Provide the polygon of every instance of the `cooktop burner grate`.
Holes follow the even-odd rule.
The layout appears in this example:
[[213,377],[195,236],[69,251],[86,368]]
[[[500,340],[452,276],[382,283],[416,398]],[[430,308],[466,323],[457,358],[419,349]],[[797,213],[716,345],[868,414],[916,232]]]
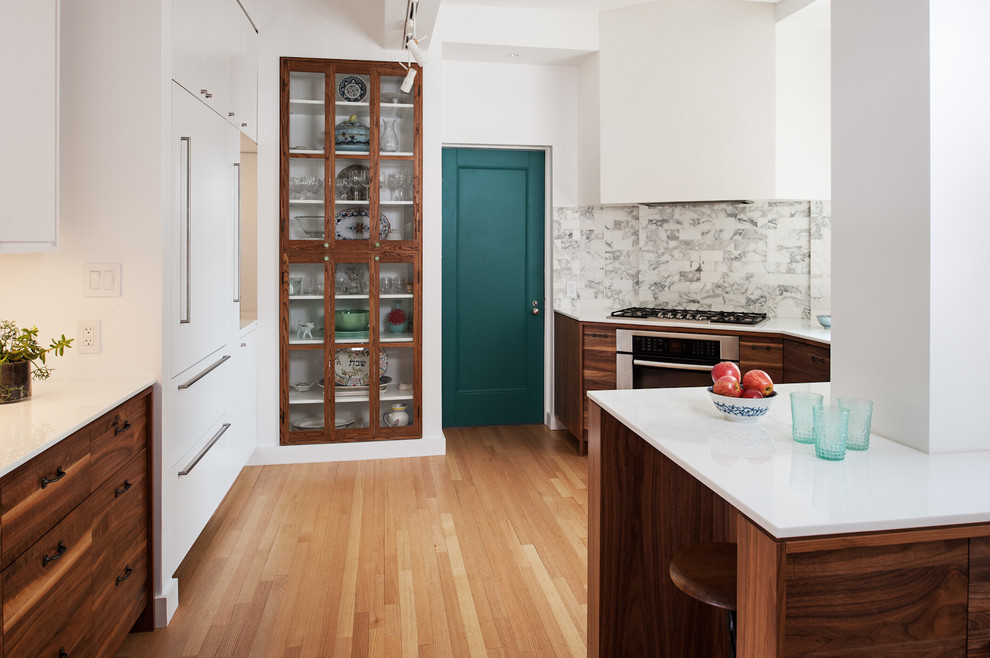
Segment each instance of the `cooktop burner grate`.
[[755,325],[764,321],[768,315],[764,313],[671,309],[665,308],[643,307],[632,307],[612,312],[611,316],[616,317],[697,322],[717,324],[730,324]]

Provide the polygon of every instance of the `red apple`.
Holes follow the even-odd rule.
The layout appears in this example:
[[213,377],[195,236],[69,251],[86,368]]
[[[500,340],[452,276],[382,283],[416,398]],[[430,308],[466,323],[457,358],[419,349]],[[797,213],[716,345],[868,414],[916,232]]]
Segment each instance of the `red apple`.
[[739,366],[735,363],[730,361],[721,362],[714,366],[711,372],[713,383],[723,376],[730,375],[735,377],[737,381],[741,381],[742,377]]
[[742,385],[744,389],[754,389],[762,393],[763,398],[769,396],[773,391],[774,386],[771,378],[765,371],[754,369],[746,372],[742,379]]
[[756,389],[751,388],[749,389],[744,389],[740,397],[745,398],[765,398],[761,391]]
[[719,395],[736,398],[741,396],[742,388],[737,378],[731,375],[726,375],[714,382],[712,392]]

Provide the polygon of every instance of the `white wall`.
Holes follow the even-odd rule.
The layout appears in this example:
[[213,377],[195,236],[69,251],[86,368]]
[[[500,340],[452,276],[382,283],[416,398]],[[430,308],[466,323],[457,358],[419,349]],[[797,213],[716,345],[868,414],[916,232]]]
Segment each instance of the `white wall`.
[[[76,338],[78,320],[100,320],[103,350],[98,354],[79,354],[78,345],[50,362],[58,380],[107,377],[158,378],[161,364],[162,176],[161,6],[157,3],[121,3],[108,0],[62,3],[61,64],[61,232],[58,251],[41,254],[0,255],[0,316],[28,326],[37,325],[44,341],[61,334]],[[122,264],[122,297],[84,298],[83,294],[83,265],[95,262]]]
[[931,232],[930,310],[931,362],[930,393],[931,399],[930,452],[947,452],[990,449],[990,438],[986,431],[985,393],[978,384],[980,355],[974,347],[986,342],[986,327],[990,325],[990,306],[986,301],[987,246],[990,242],[990,224],[987,220],[986,195],[990,173],[990,122],[986,111],[990,108],[990,75],[986,66],[990,59],[990,44],[985,33],[990,21],[990,4],[983,0],[933,0],[929,3],[931,52]]
[[776,99],[776,147],[775,162],[776,172],[775,197],[781,199],[827,200],[831,198],[831,167],[830,38],[828,0],[819,0],[813,4],[777,22],[775,31]]
[[423,440],[306,446],[279,446],[278,250],[279,122],[279,58],[283,56],[337,59],[405,61],[405,55],[397,50],[383,50],[377,41],[383,25],[380,3],[343,3],[320,0],[259,0],[258,16],[259,34],[258,235],[259,447],[251,463],[286,463],[296,461],[334,460],[438,454],[445,450],[441,427],[440,376],[440,202],[439,74],[432,63],[424,71],[424,240],[423,244],[424,284],[423,317]]
[[577,69],[573,67],[551,66],[533,66],[472,62],[446,62],[442,64],[441,82],[443,89],[440,111],[442,118],[441,140],[443,144],[551,147],[552,153],[552,206],[568,206],[577,204]]
[[600,57],[597,53],[587,58],[578,69],[577,111],[578,115],[578,153],[577,206],[597,205],[601,199],[601,151],[600,132],[601,128],[600,95]]
[[873,430],[923,451],[929,449],[932,339],[932,300],[944,291],[932,290],[931,232],[936,228],[930,214],[930,136],[928,55],[929,7],[928,0],[832,0],[832,118],[833,122],[832,201],[832,394],[862,396],[875,401]]
[[773,4],[732,0],[669,0],[604,12],[600,16],[601,156],[601,202],[606,203],[774,198],[774,13]]

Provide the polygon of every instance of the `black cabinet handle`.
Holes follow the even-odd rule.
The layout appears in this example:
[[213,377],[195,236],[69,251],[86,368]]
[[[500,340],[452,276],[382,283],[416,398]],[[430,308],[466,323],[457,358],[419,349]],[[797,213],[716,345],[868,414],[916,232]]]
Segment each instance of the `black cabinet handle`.
[[133,485],[126,479],[123,487],[115,489],[115,498],[116,498],[128,492]]
[[47,567],[48,563],[58,560],[64,555],[68,548],[60,541],[58,544],[58,548],[57,552],[54,556],[44,555],[43,558],[43,568]]
[[58,658],[69,658],[69,654],[65,651],[64,647],[63,647],[59,649],[59,653]]
[[128,566],[125,566],[125,571],[123,576],[116,577],[116,581],[115,586],[119,586],[123,582],[127,580],[133,573],[132,569]]
[[50,479],[42,475],[41,482],[41,489],[45,489],[48,485],[58,481],[64,477],[66,473],[61,466],[57,466],[56,473],[55,477]]
[[761,350],[770,351],[771,347],[767,345],[752,345],[749,347],[753,350]]
[[118,435],[130,429],[131,427],[129,420],[125,420],[123,426],[117,427],[114,428],[114,436]]
[[826,359],[823,357],[811,356],[811,358],[812,362],[819,363],[823,364],[826,363]]

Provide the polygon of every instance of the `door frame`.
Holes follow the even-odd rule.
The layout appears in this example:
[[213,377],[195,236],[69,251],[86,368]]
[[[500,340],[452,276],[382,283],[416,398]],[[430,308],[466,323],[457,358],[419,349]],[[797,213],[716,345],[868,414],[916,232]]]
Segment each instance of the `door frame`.
[[486,150],[542,151],[544,155],[544,297],[543,306],[544,364],[543,368],[544,380],[543,424],[553,429],[559,429],[563,426],[553,427],[557,424],[552,413],[553,387],[553,309],[552,210],[553,206],[552,191],[552,147],[548,145],[486,144],[455,142],[442,142],[440,150],[448,148]]

